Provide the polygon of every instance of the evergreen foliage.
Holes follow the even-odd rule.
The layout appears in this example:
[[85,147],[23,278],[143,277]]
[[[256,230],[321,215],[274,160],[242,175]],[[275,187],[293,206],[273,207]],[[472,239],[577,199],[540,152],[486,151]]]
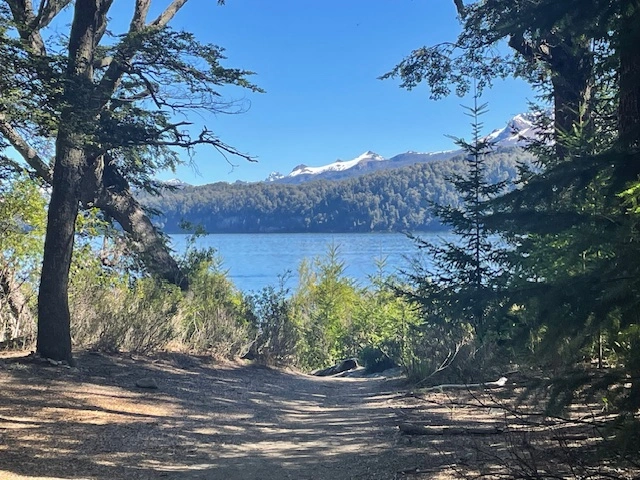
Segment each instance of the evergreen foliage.
[[[427,163],[373,173],[342,181],[316,181],[298,185],[275,184],[271,183],[237,184],[222,183],[165,191],[161,197],[142,196],[140,200],[150,208],[162,212],[158,221],[166,233],[178,233],[183,220],[199,225],[209,233],[294,232],[329,232],[422,231],[442,228],[429,210],[430,202],[457,206],[460,201],[459,195],[446,179],[465,167],[465,158],[461,155],[450,160]],[[486,160],[486,175],[494,182],[515,180],[519,163],[531,164],[534,157],[518,148],[506,148],[493,152]]]
[[[548,0],[524,1],[490,0],[456,4],[464,28],[455,45],[448,49],[441,46],[416,50],[386,77],[400,76],[406,89],[426,82],[435,97],[449,93],[441,87],[450,80],[464,93],[469,81],[460,74],[475,61],[480,65],[467,70],[481,76],[480,86],[491,82],[491,74],[486,68],[497,58],[489,51],[504,40],[513,50],[511,69],[497,70],[497,77],[506,74],[521,75],[540,89],[542,102],[551,103],[552,116],[540,115],[543,138],[528,149],[537,155],[539,170],[523,169],[519,187],[487,203],[483,223],[488,232],[497,231],[512,249],[499,257],[509,260],[498,283],[501,290],[500,308],[483,317],[492,321],[487,330],[508,348],[524,366],[541,368],[552,378],[541,386],[548,395],[547,409],[556,413],[586,392],[599,395],[604,407],[620,414],[616,427],[621,443],[629,447],[638,423],[637,410],[640,403],[638,315],[638,281],[640,270],[637,229],[640,128],[640,57],[637,46],[640,41],[640,5],[636,0],[555,2]],[[469,296],[464,288],[444,296],[425,276],[417,275],[414,280],[438,301],[431,311],[425,311],[426,319],[448,311],[445,307],[464,305]],[[454,340],[463,336],[445,324],[444,333]],[[478,317],[459,310],[457,321]],[[622,453],[637,455],[637,444]],[[609,369],[603,375],[590,370],[594,367]],[[474,277],[469,275],[465,280],[472,289]],[[445,65],[434,75],[433,68]]]
[[[100,0],[22,1],[0,1],[0,59],[5,67],[0,75],[0,146],[4,152],[11,146],[20,158],[2,156],[1,164],[16,170],[25,169],[51,186],[38,301],[38,353],[48,358],[72,361],[68,289],[76,222],[80,209],[99,208],[107,221],[116,221],[128,235],[149,271],[186,289],[186,278],[169,252],[165,243],[131,194],[130,184],[154,192],[153,174],[159,169],[174,168],[178,162],[177,148],[189,151],[200,144],[218,151],[251,159],[223,142],[209,128],[193,129],[188,119],[192,113],[232,113],[242,111],[241,105],[223,101],[220,91],[223,86],[262,91],[248,80],[249,71],[224,67],[223,48],[198,42],[192,34],[171,29],[169,23],[186,2],[174,2],[155,12],[159,16],[150,20],[151,1],[136,0],[128,28],[117,36],[112,32],[110,13],[113,2]],[[63,10],[71,13],[70,22],[64,19]]]
[[430,375],[443,370],[455,361],[459,364],[469,360],[456,358],[461,347],[466,344],[472,346],[464,353],[473,357],[475,375],[481,374],[481,354],[489,355],[500,335],[498,322],[500,299],[500,280],[509,273],[506,265],[507,251],[486,224],[486,220],[493,210],[488,202],[504,191],[507,185],[504,181],[492,183],[486,178],[487,158],[493,146],[491,142],[481,136],[482,124],[479,117],[486,112],[486,105],[479,105],[476,94],[474,106],[467,109],[467,113],[472,119],[472,142],[457,138],[455,142],[467,152],[465,172],[454,174],[449,180],[461,198],[459,206],[434,204],[433,208],[434,216],[455,235],[455,239],[437,244],[416,237],[417,246],[429,257],[428,267],[416,261],[414,270],[408,273],[411,289],[402,292],[420,306],[425,331],[441,330],[443,336],[450,339],[450,350],[435,349],[425,354],[435,358],[437,368]]

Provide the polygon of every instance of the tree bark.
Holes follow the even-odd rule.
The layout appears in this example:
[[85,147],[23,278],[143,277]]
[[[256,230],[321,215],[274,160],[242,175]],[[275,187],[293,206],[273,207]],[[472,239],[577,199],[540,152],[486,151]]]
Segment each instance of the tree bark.
[[570,149],[564,140],[563,135],[572,133],[576,125],[585,125],[591,114],[594,61],[588,38],[568,39],[563,40],[552,38],[549,42],[541,40],[534,44],[524,39],[522,35],[513,35],[509,41],[509,46],[518,52],[529,62],[533,64],[540,62],[546,65],[551,73],[551,82],[553,87],[555,146],[557,156],[559,160],[566,159],[570,153]]
[[593,57],[588,40],[577,40],[568,40],[568,41],[550,49],[549,63],[552,70],[552,78],[554,101],[554,125],[556,133],[556,152],[559,159],[563,159],[570,155],[570,149],[563,140],[563,135],[571,135],[577,125],[588,129],[590,125],[588,121],[591,114],[592,100],[592,90],[594,75]]
[[32,339],[33,328],[34,324],[34,316],[28,304],[28,300],[23,293],[18,282],[16,280],[13,269],[5,262],[4,256],[0,252],[0,291],[6,300],[15,320],[9,332],[9,335],[2,340],[6,343],[19,337]]
[[68,361],[72,360],[71,346],[70,315],[68,301],[68,282],[75,235],[75,224],[78,213],[78,186],[81,178],[79,165],[84,159],[83,152],[77,148],[60,148],[65,139],[59,139],[53,178],[45,240],[43,261],[38,300],[38,318],[37,351],[42,357]]
[[101,184],[94,201],[95,205],[118,222],[134,241],[143,262],[150,272],[185,290],[188,288],[188,280],[182,273],[180,267],[171,255],[161,235],[153,225],[141,206],[133,196],[125,178],[107,161],[104,167]]
[[622,17],[619,31],[618,46],[620,54],[619,79],[619,94],[618,121],[619,139],[623,148],[636,149],[640,147],[640,24],[640,0],[629,0],[625,3],[628,14]]
[[69,40],[68,66],[65,75],[64,108],[61,113],[59,132],[56,141],[56,155],[52,183],[52,190],[48,213],[42,270],[38,300],[38,322],[37,351],[41,356],[55,360],[72,362],[70,323],[70,315],[68,303],[68,285],[75,233],[75,224],[79,209],[80,193],[84,176],[88,169],[87,161],[90,156],[88,150],[93,143],[91,129],[96,122],[96,114],[93,110],[94,92],[92,79],[96,36],[107,12],[102,8],[111,0],[77,0]]

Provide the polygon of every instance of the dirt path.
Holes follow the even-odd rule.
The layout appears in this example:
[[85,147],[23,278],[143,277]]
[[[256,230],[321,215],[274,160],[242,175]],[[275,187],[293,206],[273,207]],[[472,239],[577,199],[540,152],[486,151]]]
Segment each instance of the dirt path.
[[[79,356],[78,369],[44,365],[33,360],[0,359],[0,478],[62,478],[121,479],[190,478],[235,480],[268,479],[393,479],[406,465],[408,450],[399,447],[396,415],[392,404],[399,394],[399,380],[377,379],[321,378],[251,366],[213,364],[204,359],[178,355],[153,359],[85,354]],[[158,389],[143,389],[135,385],[142,378],[154,378]]]
[[[312,480],[412,480],[465,478],[514,478],[510,472],[520,472],[518,478],[547,478],[543,472],[550,468],[556,478],[579,478],[559,475],[560,465],[576,458],[594,458],[588,442],[572,445],[566,440],[576,433],[590,435],[582,426],[580,432],[546,428],[538,434],[530,426],[520,427],[499,408],[492,408],[500,394],[509,399],[515,391],[474,393],[466,392],[407,395],[401,379],[322,378],[248,365],[212,363],[209,359],[173,354],[154,358],[79,354],[77,369],[54,366],[22,356],[0,358],[0,480],[47,479],[129,479]],[[463,430],[465,435],[451,433],[417,437],[400,435],[398,424],[413,423],[436,429]],[[151,378],[157,385],[156,389],[141,388],[135,384]],[[488,427],[500,430],[497,434],[474,435]],[[635,478],[629,473],[616,478]],[[532,465],[539,471],[527,471]]]

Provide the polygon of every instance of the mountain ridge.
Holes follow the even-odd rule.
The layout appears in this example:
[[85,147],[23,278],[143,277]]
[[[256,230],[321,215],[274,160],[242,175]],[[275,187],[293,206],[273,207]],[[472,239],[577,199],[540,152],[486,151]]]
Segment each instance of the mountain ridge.
[[[457,205],[461,199],[448,179],[465,171],[468,167],[465,155],[461,154],[450,159],[416,164],[378,171],[338,181],[321,180],[297,184],[266,182],[244,183],[228,183],[224,182],[164,191],[160,197],[146,196],[140,199],[145,206],[162,214],[155,219],[156,225],[167,233],[180,233],[183,221],[200,226],[208,233],[306,233],[400,231],[427,231],[441,228],[431,209],[432,204]],[[486,157],[486,175],[490,183],[516,181],[519,163],[533,163],[532,155],[518,147],[506,147]]]
[[[276,183],[297,184],[320,179],[331,180],[340,180],[358,176],[376,171],[434,161],[447,160],[463,153],[462,148],[442,151],[430,152],[419,152],[409,151],[386,158],[370,150],[351,160],[343,160],[339,159],[326,165],[311,167],[305,164],[297,165],[288,175],[283,175],[277,172],[273,172],[263,181]],[[529,141],[537,136],[533,116],[529,114],[518,114],[511,118],[504,127],[496,129],[487,135],[483,139],[491,142],[497,150],[510,147],[524,146]]]
[[[288,179],[276,178],[272,181],[227,183],[221,182],[198,186],[184,186],[163,191],[161,196],[142,196],[141,201],[146,207],[163,213],[155,219],[156,225],[167,233],[180,233],[183,221],[200,226],[208,233],[283,233],[407,231],[431,231],[442,227],[432,213],[432,204],[457,205],[462,200],[448,179],[465,171],[468,167],[467,155],[463,149],[429,153],[405,152],[387,159],[369,150],[351,160],[341,160],[317,167],[298,165]],[[512,184],[517,178],[520,164],[533,164],[534,156],[519,146],[535,135],[532,124],[520,115],[510,120],[504,128],[494,130],[486,138],[497,146],[485,159],[487,181],[491,183],[506,182]]]

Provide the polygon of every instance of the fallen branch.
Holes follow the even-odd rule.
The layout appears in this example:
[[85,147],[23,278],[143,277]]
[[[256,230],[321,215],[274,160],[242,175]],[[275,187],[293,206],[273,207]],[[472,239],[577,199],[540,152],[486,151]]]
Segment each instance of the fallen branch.
[[480,383],[468,384],[443,384],[431,387],[419,389],[421,393],[433,391],[442,391],[451,389],[453,390],[460,389],[464,390],[479,389],[488,389],[499,388],[503,387],[507,384],[508,380],[506,377],[502,377],[496,381]]
[[406,435],[488,435],[504,434],[504,429],[497,427],[464,427],[442,426],[429,426],[406,423],[400,423],[398,426],[400,432]]

